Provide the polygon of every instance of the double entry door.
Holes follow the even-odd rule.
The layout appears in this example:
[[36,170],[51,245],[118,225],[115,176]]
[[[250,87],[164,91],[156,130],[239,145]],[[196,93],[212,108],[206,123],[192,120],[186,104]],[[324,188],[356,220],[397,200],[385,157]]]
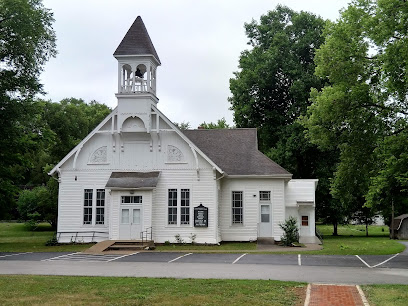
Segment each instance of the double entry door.
[[121,240],[133,240],[140,239],[140,234],[142,230],[143,223],[142,204],[142,196],[121,196],[120,211],[119,222],[120,220],[120,228],[119,228]]

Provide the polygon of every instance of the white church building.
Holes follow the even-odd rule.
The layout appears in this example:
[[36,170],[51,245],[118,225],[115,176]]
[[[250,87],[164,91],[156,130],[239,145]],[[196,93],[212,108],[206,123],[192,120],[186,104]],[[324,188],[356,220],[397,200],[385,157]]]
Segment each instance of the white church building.
[[224,241],[254,241],[260,238],[272,238],[278,242],[283,233],[279,225],[291,215],[298,219],[301,243],[318,243],[315,233],[315,199],[316,179],[293,179],[291,174],[261,153],[257,147],[257,130],[252,128],[211,130],[179,130],[158,108],[159,100],[156,95],[156,73],[160,60],[141,18],[137,17],[113,55],[118,60],[118,72],[117,107],[84,139],[48,173],[59,178],[58,222],[57,237],[60,243],[76,241],[83,242],[110,240],[135,240],[147,233],[155,243],[176,242],[176,235],[187,242],[214,244]]

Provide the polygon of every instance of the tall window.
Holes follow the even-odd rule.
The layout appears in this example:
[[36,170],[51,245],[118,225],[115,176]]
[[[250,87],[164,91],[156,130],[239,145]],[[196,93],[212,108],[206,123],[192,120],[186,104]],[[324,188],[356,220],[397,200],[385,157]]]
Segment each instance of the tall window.
[[93,190],[91,189],[85,189],[84,192],[84,224],[92,224],[92,212],[93,194]]
[[181,216],[180,221],[181,219],[181,224],[187,225],[190,224],[190,190],[188,189],[181,189]]
[[103,189],[97,189],[96,194],[96,220],[95,224],[104,224],[105,208],[105,190]]
[[177,189],[168,189],[168,225],[190,225],[190,189]]
[[233,191],[232,194],[232,224],[243,224],[243,192],[241,191]]
[[168,224],[177,224],[177,189],[169,189],[168,192]]

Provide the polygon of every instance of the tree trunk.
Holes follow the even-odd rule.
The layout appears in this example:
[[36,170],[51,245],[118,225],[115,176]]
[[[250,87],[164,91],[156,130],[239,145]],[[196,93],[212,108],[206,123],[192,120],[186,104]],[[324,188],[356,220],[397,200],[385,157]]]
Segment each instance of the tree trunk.
[[366,217],[366,225],[365,223],[366,227],[366,237],[368,237],[368,221]]
[[333,236],[338,236],[338,230],[337,232],[338,226],[338,225],[337,221],[333,221]]

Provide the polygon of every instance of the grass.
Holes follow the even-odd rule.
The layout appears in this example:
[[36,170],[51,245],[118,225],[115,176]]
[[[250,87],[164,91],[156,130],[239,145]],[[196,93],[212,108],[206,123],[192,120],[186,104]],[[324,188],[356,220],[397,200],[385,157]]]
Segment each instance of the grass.
[[76,245],[72,244],[68,245],[52,246],[45,246],[45,243],[53,237],[54,232],[49,224],[41,223],[35,231],[30,231],[24,223],[0,223],[0,252],[72,252],[85,250],[90,247],[90,244],[80,245]]
[[365,237],[365,226],[361,225],[346,225],[337,227],[339,236],[332,236],[333,227],[329,225],[318,225],[317,227],[324,237],[323,250],[317,251],[308,251],[303,254],[335,255],[382,255],[393,254],[401,252],[405,249],[405,246],[393,240],[389,240],[389,231],[387,226],[369,226],[369,237]]
[[364,285],[366,286],[361,286],[371,306],[379,305],[377,306],[403,306],[407,305],[408,297],[408,285]]
[[306,284],[302,283],[274,281],[268,280],[215,280],[185,279],[102,277],[46,276],[6,275],[0,277],[0,300],[2,305],[101,305],[123,304],[140,305],[249,305],[303,305]]
[[[303,251],[302,254],[333,255],[381,255],[394,254],[404,250],[404,246],[396,241],[390,240],[387,226],[369,226],[369,237],[365,237],[365,226],[339,226],[338,230],[339,236],[332,236],[332,226],[328,225],[317,225],[324,238],[323,250],[313,251]],[[45,246],[46,241],[52,238],[54,234],[49,224],[42,224],[34,231],[29,231],[27,227],[21,223],[0,223],[0,252],[75,252],[84,250],[90,247],[90,244],[73,244],[54,246]],[[247,251],[256,251],[256,243],[252,242],[245,242],[241,243],[231,242],[218,245],[161,245],[157,246],[157,251],[181,251],[212,252],[222,251],[224,252]]]
[[174,251],[193,250],[203,252],[207,251],[211,252],[222,251],[229,251],[234,252],[232,251],[252,250],[256,250],[257,245],[256,242],[225,242],[218,245],[193,245],[189,244],[181,245],[176,245],[172,244],[168,245],[158,245],[157,248],[158,251]]

